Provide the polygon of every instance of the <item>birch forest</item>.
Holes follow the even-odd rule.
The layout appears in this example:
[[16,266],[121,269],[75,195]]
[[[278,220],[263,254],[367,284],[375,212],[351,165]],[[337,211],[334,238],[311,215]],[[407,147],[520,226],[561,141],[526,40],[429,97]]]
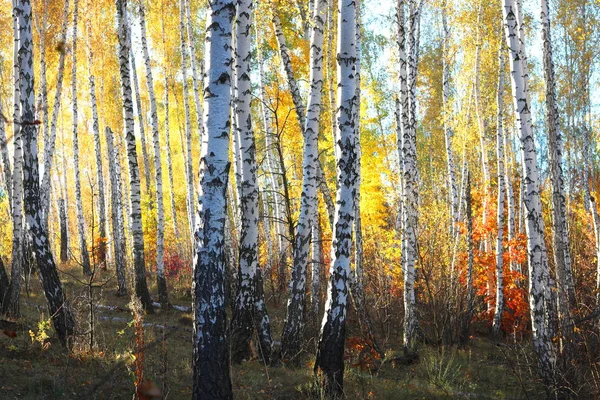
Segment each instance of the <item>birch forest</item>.
[[0,0],[0,247],[0,399],[600,399],[600,171],[600,1],[589,0]]

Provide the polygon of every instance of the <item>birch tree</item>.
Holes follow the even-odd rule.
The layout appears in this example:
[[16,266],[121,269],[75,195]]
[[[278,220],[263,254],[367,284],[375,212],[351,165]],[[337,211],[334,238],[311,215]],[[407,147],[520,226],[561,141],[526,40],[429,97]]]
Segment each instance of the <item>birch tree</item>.
[[335,216],[327,297],[315,364],[315,371],[322,373],[324,392],[331,397],[341,397],[343,393],[344,351],[348,289],[348,280],[350,272],[350,254],[352,238],[352,227],[354,216],[354,193],[357,179],[356,166],[357,157],[354,121],[356,88],[356,64],[357,60],[356,43],[356,2],[352,0],[340,0],[338,4],[338,49],[337,58],[338,62],[337,77],[338,77],[337,140],[335,144],[338,149],[336,158],[338,187],[336,199],[336,211]]
[[295,237],[294,250],[294,262],[289,287],[286,319],[283,330],[282,339],[282,358],[287,359],[292,359],[299,354],[302,339],[307,270],[310,252],[311,231],[317,219],[318,207],[317,189],[318,185],[317,170],[319,163],[318,140],[321,109],[321,97],[323,81],[323,59],[324,15],[326,0],[316,0],[310,44],[311,53],[310,58],[310,91],[307,112],[304,129],[304,141],[303,176],[300,213]]
[[44,145],[44,168],[41,186],[43,190],[41,192],[41,202],[44,215],[44,225],[47,225],[50,203],[51,174],[56,142],[56,134],[61,101],[64,72],[64,68],[66,55],[66,41],[68,26],[69,0],[65,0],[63,10],[63,19],[59,44],[57,48],[60,53],[59,58],[56,87],[53,106],[50,130],[46,143]]
[[497,94],[497,132],[496,137],[497,159],[497,180],[498,184],[497,203],[497,229],[496,252],[496,304],[492,327],[492,332],[495,337],[499,336],[504,308],[503,260],[504,214],[505,188],[503,184],[504,180],[504,153],[503,112],[504,106],[503,101],[504,97],[504,56],[501,49],[499,56],[499,72]]
[[13,197],[12,192],[12,169],[10,159],[6,134],[6,127],[4,118],[1,117],[1,115],[4,115],[1,102],[0,103],[0,152],[1,157],[2,161],[2,168],[4,176],[4,183],[7,190],[8,199],[9,205],[9,210],[12,214],[12,201]]
[[112,232],[114,259],[118,285],[117,296],[125,296],[127,292],[126,278],[125,239],[122,197],[121,176],[121,170],[118,152],[114,145],[114,135],[110,127],[105,127],[105,135],[107,147],[108,160],[111,194],[111,212]]
[[[399,32],[400,70],[401,119],[402,125],[400,146],[399,150],[400,154],[402,178],[402,205],[401,212],[402,228],[401,251],[404,286],[404,336],[403,340],[405,351],[413,353],[416,349],[416,337],[418,326],[414,289],[415,279],[415,265],[417,254],[418,196],[418,176],[416,146],[416,79],[418,46],[417,33],[420,15],[421,4],[414,0],[410,0],[408,7],[408,33],[403,29]],[[399,25],[403,25],[404,4],[404,0],[398,0],[398,17]]]
[[512,89],[516,116],[519,126],[519,138],[521,146],[522,166],[524,181],[524,206],[527,211],[525,224],[527,239],[527,246],[529,277],[529,298],[532,327],[532,341],[538,361],[540,375],[548,385],[553,385],[554,380],[555,352],[549,318],[554,313],[552,309],[553,305],[550,298],[551,289],[547,253],[543,235],[544,231],[540,193],[540,184],[535,145],[532,131],[531,114],[527,93],[526,83],[520,49],[521,44],[517,35],[519,27],[516,16],[517,12],[514,0],[503,0],[503,15],[506,37],[511,63]]
[[552,187],[552,221],[553,227],[552,232],[554,256],[557,280],[559,320],[563,326],[570,324],[570,307],[575,305],[575,295],[572,270],[572,263],[567,225],[566,202],[564,187],[564,176],[562,166],[563,140],[559,120],[551,37],[549,9],[547,0],[540,0],[541,12],[544,74],[546,88],[546,124],[548,139],[548,157],[550,169],[550,176]]
[[[284,36],[281,22],[276,10],[273,15],[273,21],[277,41],[284,70],[286,74],[288,86],[291,94],[299,124],[303,131],[303,135],[306,135],[305,129],[306,127],[306,107],[302,99],[298,86],[292,65],[289,50]],[[316,166],[316,172],[320,190],[323,196],[331,222],[333,221],[334,207],[332,196],[326,183],[325,178],[320,161]]]
[[204,94],[205,125],[206,139],[202,146],[198,203],[198,215],[194,238],[195,244],[193,266],[194,338],[192,399],[233,399],[232,386],[230,378],[224,283],[225,277],[224,230],[227,217],[227,187],[230,164],[229,159],[231,74],[232,56],[231,51],[232,25],[236,10],[233,0],[210,0],[206,31],[206,67]]
[[116,4],[119,33],[119,50],[118,54],[119,58],[121,86],[123,101],[123,109],[125,125],[125,140],[127,147],[127,157],[129,170],[130,192],[129,198],[130,206],[130,221],[133,245],[135,288],[136,296],[140,298],[145,311],[153,314],[152,300],[148,291],[146,280],[146,272],[144,256],[144,247],[140,198],[140,180],[135,136],[134,131],[133,107],[129,66],[130,54],[130,41],[127,37],[130,31],[127,10],[127,0],[117,0]]
[[20,88],[21,116],[18,121],[22,133],[24,154],[23,172],[24,180],[24,209],[33,251],[43,289],[49,305],[49,313],[52,317],[54,328],[61,342],[66,346],[74,331],[74,318],[62,287],[50,248],[47,231],[44,225],[39,193],[38,146],[38,126],[35,120],[33,54],[33,40],[31,28],[32,12],[30,0],[19,0],[16,14],[18,15],[20,41],[19,50],[19,68],[20,74],[19,84]]
[[452,111],[450,101],[451,92],[450,81],[451,76],[450,41],[451,34],[447,16],[448,12],[448,5],[446,0],[443,1],[442,10],[443,42],[442,41],[443,53],[442,57],[443,69],[442,73],[443,79],[442,97],[443,103],[443,124],[447,161],[448,189],[450,200],[450,206],[452,221],[451,233],[453,237],[458,222],[459,196],[456,181],[456,176],[452,143],[453,131],[451,125]]
[[91,275],[91,267],[86,235],[82,201],[80,172],[79,159],[78,117],[77,90],[77,51],[78,21],[78,0],[74,0],[73,17],[73,43],[72,48],[73,58],[71,74],[72,94],[72,113],[73,117],[72,124],[72,132],[75,185],[75,192],[77,216],[77,226],[78,230],[81,255],[81,262],[84,274]]
[[[189,46],[190,56],[190,63],[192,71],[192,83],[194,95],[194,99],[196,114],[196,119],[199,132],[200,143],[202,143],[204,134],[203,117],[203,108],[201,100],[200,102],[198,71],[198,64],[196,58],[192,25],[192,20],[190,10],[190,0],[185,0],[186,25],[187,41]],[[199,69],[203,70],[202,65]],[[202,64],[202,60],[199,62]]]
[[92,127],[94,139],[94,144],[96,168],[96,176],[98,192],[98,208],[99,234],[101,238],[107,238],[106,223],[106,211],[105,188],[103,172],[102,154],[100,138],[100,130],[98,116],[96,93],[95,78],[92,72],[93,51],[89,42],[91,33],[90,27],[88,21],[88,67],[90,72],[89,77],[90,100],[92,111]]
[[[142,156],[144,167],[145,186],[148,197],[151,198],[151,179],[150,162],[147,147],[147,143],[145,129],[145,123],[144,112],[142,108],[141,96],[137,74],[137,69],[135,59],[135,55],[133,51],[130,52],[131,72],[131,79],[133,86],[135,97],[135,101],[139,125],[140,138],[141,144]],[[131,36],[131,27],[127,26],[128,31],[129,48],[132,49]],[[152,208],[152,202],[150,202],[150,208]]]
[[265,157],[267,170],[272,196],[273,212],[277,249],[277,254],[281,261],[284,257],[285,250],[284,237],[285,230],[284,221],[284,207],[281,203],[281,191],[280,178],[281,174],[280,167],[274,154],[273,138],[274,138],[272,114],[267,104],[266,81],[265,83],[263,60],[261,56],[260,45],[257,50],[258,64],[260,85],[259,98],[261,106],[262,116],[262,120],[265,132]]
[[185,21],[184,17],[185,9],[185,0],[180,0],[179,4],[180,10],[180,32],[181,46],[182,68],[183,99],[185,119],[185,153],[184,157],[187,191],[187,199],[188,221],[190,228],[190,232],[194,232],[195,226],[195,216],[194,212],[195,196],[192,160],[192,143],[189,98],[189,90],[187,74],[187,48],[185,30]]
[[168,304],[167,286],[165,277],[164,254],[164,206],[163,193],[162,170],[161,150],[157,106],[149,51],[146,38],[146,31],[145,12],[143,3],[140,3],[139,10],[141,33],[141,40],[144,59],[146,70],[146,79],[150,101],[151,122],[153,137],[155,178],[156,188],[157,220],[156,245],[157,282],[159,301],[165,308]]
[[259,195],[257,179],[256,149],[250,109],[251,101],[251,92],[250,69],[252,38],[252,0],[237,0],[235,61],[235,70],[234,85],[235,89],[234,108],[238,140],[241,156],[241,175],[239,195],[241,226],[239,249],[238,282],[238,293],[233,307],[232,326],[232,360],[237,363],[251,354],[250,343],[255,329],[260,343],[259,353],[268,360],[271,350],[272,342],[269,319],[266,308],[263,290],[258,286],[262,284],[258,253],[258,239]]

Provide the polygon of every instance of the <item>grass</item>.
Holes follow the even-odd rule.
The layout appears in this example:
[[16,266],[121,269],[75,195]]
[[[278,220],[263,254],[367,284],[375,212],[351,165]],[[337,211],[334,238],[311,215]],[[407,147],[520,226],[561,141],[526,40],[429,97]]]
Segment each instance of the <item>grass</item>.
[[[0,399],[129,399],[133,394],[135,377],[132,368],[132,350],[134,346],[134,328],[126,322],[132,319],[130,312],[97,310],[96,317],[110,316],[121,318],[116,321],[96,320],[96,345],[93,351],[89,351],[85,302],[85,287],[64,275],[69,297],[77,313],[79,334],[72,352],[67,354],[55,338],[50,327],[47,332],[42,323],[48,319],[43,295],[37,279],[32,279],[31,296],[22,298],[22,325],[14,339],[0,333]],[[388,362],[372,371],[346,365],[345,388],[347,399],[498,399],[545,398],[543,389],[531,376],[523,365],[516,366],[516,352],[507,347],[498,346],[485,338],[475,338],[467,348],[422,346],[420,350],[420,361],[410,366],[394,366]],[[168,399],[189,399],[191,395],[191,328],[192,314],[172,310],[145,316],[145,322],[175,327],[162,344],[162,329],[150,327],[145,328],[145,344],[150,347],[145,353],[145,376],[161,387],[165,386]],[[232,367],[232,380],[236,399],[295,399],[320,398],[313,374],[314,356],[307,355],[300,368],[290,368],[280,365],[268,366],[256,359]],[[97,304],[125,307],[130,299],[115,297],[111,288],[96,289]],[[284,305],[271,304],[269,309],[273,325],[274,337],[278,340],[284,316]],[[171,291],[173,304],[190,305],[190,299],[185,290]],[[523,374],[522,379],[527,382],[529,398],[524,392],[515,374],[510,372],[513,368]],[[399,342],[388,344],[387,355],[400,348]],[[349,321],[348,336],[355,335],[352,331],[356,321]],[[30,331],[39,339],[31,340]]]

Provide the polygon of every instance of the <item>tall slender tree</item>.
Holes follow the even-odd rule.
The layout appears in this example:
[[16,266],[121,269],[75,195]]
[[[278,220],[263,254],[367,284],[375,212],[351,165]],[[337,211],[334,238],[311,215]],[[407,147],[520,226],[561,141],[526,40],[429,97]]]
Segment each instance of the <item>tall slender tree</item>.
[[181,46],[182,68],[183,99],[185,118],[185,152],[184,156],[185,166],[185,171],[187,190],[187,199],[188,221],[190,228],[190,232],[194,232],[196,223],[194,210],[195,198],[194,180],[193,176],[192,157],[192,139],[189,100],[189,87],[187,75],[187,47],[185,31],[185,0],[180,0],[179,4],[180,20],[180,34]]
[[210,8],[206,31],[206,71],[204,92],[205,130],[207,138],[202,147],[197,224],[194,235],[195,243],[193,266],[194,331],[193,378],[192,399],[233,399],[230,375],[228,343],[226,332],[225,287],[224,229],[227,216],[227,187],[230,164],[229,160],[231,75],[232,56],[231,52],[232,26],[235,15],[235,5],[233,0],[212,0],[208,3]]
[[39,194],[38,145],[38,125],[35,118],[34,92],[33,49],[33,40],[31,28],[32,16],[31,4],[29,0],[19,0],[17,12],[19,23],[19,56],[21,116],[18,121],[22,133],[24,154],[23,172],[24,180],[24,203],[25,215],[28,226],[28,231],[43,289],[49,304],[49,310],[56,333],[63,344],[67,345],[70,338],[74,332],[74,318],[62,287],[50,248],[47,231],[42,221],[43,217]]
[[338,64],[337,75],[338,79],[337,140],[335,144],[338,148],[336,156],[338,189],[336,199],[336,208],[331,256],[331,262],[326,305],[321,329],[314,371],[322,373],[325,393],[331,397],[343,397],[344,349],[348,288],[348,282],[350,271],[350,256],[352,237],[352,227],[354,216],[354,194],[357,177],[356,164],[357,160],[354,115],[356,111],[356,65],[357,61],[356,40],[356,23],[357,9],[355,0],[340,0],[338,4]]
[[57,77],[50,129],[47,140],[44,144],[44,168],[41,186],[41,202],[44,213],[44,224],[47,224],[50,205],[51,174],[55,150],[56,140],[56,134],[61,101],[62,90],[66,55],[66,43],[69,17],[69,0],[65,0],[63,10],[63,19],[59,44],[56,49],[60,52],[59,57]]
[[[91,27],[89,21],[87,22],[88,40],[88,44],[87,48],[88,52],[89,84],[90,96],[90,100],[92,111],[92,125],[94,140],[94,144],[96,168],[96,179],[98,198],[98,210],[99,232],[100,238],[107,238],[106,221],[106,211],[105,188],[103,169],[102,154],[100,138],[100,131],[97,104],[95,78],[92,69],[93,52],[91,42]],[[93,245],[96,246],[95,242]]]
[[448,191],[450,199],[450,207],[452,222],[451,232],[453,237],[458,222],[459,196],[456,180],[456,170],[454,162],[454,153],[452,147],[452,139],[454,134],[451,125],[452,112],[451,105],[451,85],[450,81],[451,75],[451,60],[450,51],[451,45],[450,41],[451,35],[450,27],[448,23],[448,7],[447,0],[444,0],[442,5],[443,47],[443,53],[442,57],[443,69],[442,73],[443,81],[442,95],[443,105],[443,124],[447,161],[448,187]]
[[326,4],[325,0],[317,0],[314,9],[313,24],[310,45],[311,52],[310,61],[310,91],[304,130],[304,148],[302,192],[300,200],[301,205],[294,245],[294,263],[290,280],[287,307],[287,313],[282,336],[282,355],[284,359],[294,359],[300,351],[303,331],[307,267],[309,261],[311,232],[317,218],[318,206],[317,190],[318,186],[317,168],[319,164],[318,157],[318,147],[319,125],[321,110],[321,97],[323,82],[323,49],[324,27],[324,13]]
[[232,360],[238,362],[250,355],[250,342],[255,329],[258,336],[260,345],[259,351],[267,360],[270,356],[272,343],[269,318],[267,313],[262,285],[261,270],[258,258],[259,222],[259,194],[257,178],[256,148],[251,116],[251,71],[250,67],[252,39],[252,0],[237,0],[235,63],[235,93],[234,102],[235,118],[241,156],[241,175],[239,196],[241,223],[239,250],[238,281],[238,293],[233,307],[232,326]]
[[496,251],[496,304],[492,327],[492,332],[495,337],[499,336],[500,332],[504,307],[503,261],[504,247],[503,248],[504,230],[504,209],[505,199],[504,174],[505,170],[504,165],[504,134],[503,130],[504,88],[504,55],[502,50],[499,51],[499,72],[497,94],[497,128],[496,137],[497,159],[497,180],[498,184],[497,195],[497,228]]
[[[408,33],[404,32],[404,40],[399,40],[399,44],[406,43],[404,48],[400,46],[401,116],[402,114],[401,149],[402,195],[402,209],[401,213],[402,227],[402,238],[401,242],[402,250],[402,268],[404,280],[404,348],[406,352],[414,352],[416,348],[416,338],[418,327],[418,322],[416,312],[416,302],[414,289],[415,283],[415,264],[417,256],[418,195],[418,179],[416,137],[416,82],[418,47],[418,28],[420,17],[421,2],[410,0],[408,6]],[[398,4],[399,12],[399,22],[404,6],[404,1],[400,0]]]
[[85,219],[83,213],[79,159],[78,115],[77,90],[77,50],[78,28],[78,12],[79,14],[78,0],[74,0],[73,13],[73,43],[72,48],[73,58],[71,74],[72,96],[72,111],[73,119],[72,123],[73,135],[73,154],[75,181],[75,192],[77,216],[77,224],[81,256],[81,262],[84,274],[88,275],[91,274],[91,266],[87,242],[85,224]]
[[139,11],[141,30],[141,40],[144,59],[146,70],[146,79],[150,100],[151,122],[153,136],[154,158],[155,178],[156,188],[157,220],[156,247],[157,283],[158,289],[159,301],[165,308],[168,304],[167,286],[165,276],[164,253],[164,208],[163,191],[161,150],[158,115],[150,55],[147,43],[145,13],[143,2],[140,2]]
[[120,69],[121,87],[123,99],[123,108],[125,127],[125,139],[127,147],[127,156],[129,171],[130,193],[129,197],[130,209],[130,221],[133,245],[135,289],[136,296],[140,298],[145,311],[153,314],[152,300],[149,293],[146,281],[146,272],[144,256],[144,246],[142,224],[139,166],[138,168],[136,142],[134,132],[133,107],[129,66],[130,54],[130,41],[127,37],[130,31],[127,10],[127,0],[116,0],[118,25],[119,53],[118,51]]
[[125,296],[127,292],[126,277],[125,238],[123,212],[121,180],[121,170],[118,152],[114,145],[114,135],[110,127],[105,127],[105,133],[107,148],[107,154],[110,154],[108,163],[109,169],[111,196],[111,211],[112,233],[114,259],[118,285],[117,296]]
[[[575,295],[573,279],[569,235],[568,237],[564,175],[562,167],[563,161],[563,139],[559,119],[559,114],[556,93],[556,87],[551,36],[549,8],[547,0],[540,0],[542,29],[544,75],[546,86],[546,124],[548,139],[548,157],[550,169],[550,176],[552,187],[552,221],[553,227],[552,231],[554,259],[556,267],[558,309],[560,322],[563,327],[570,324],[570,312],[569,308],[575,305]],[[562,334],[568,333],[566,328]]]
[[546,246],[544,240],[544,227],[540,194],[540,184],[535,143],[532,132],[531,111],[528,99],[525,75],[523,68],[521,46],[518,34],[519,25],[517,18],[517,9],[514,0],[503,0],[503,14],[506,38],[511,62],[512,89],[516,116],[519,126],[519,137],[520,141],[524,182],[523,206],[527,211],[525,224],[527,239],[527,246],[529,277],[529,298],[533,336],[532,340],[539,364],[539,373],[549,387],[554,387],[555,350],[552,338],[551,316],[555,314],[550,294],[552,290],[550,278]]

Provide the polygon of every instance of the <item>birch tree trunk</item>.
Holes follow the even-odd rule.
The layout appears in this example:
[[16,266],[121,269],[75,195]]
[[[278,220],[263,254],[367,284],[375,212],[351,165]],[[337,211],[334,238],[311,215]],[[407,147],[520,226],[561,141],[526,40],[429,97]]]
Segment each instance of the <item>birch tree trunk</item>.
[[[402,174],[402,266],[404,281],[404,306],[405,310],[404,323],[404,346],[405,352],[412,353],[416,351],[416,337],[418,326],[414,288],[415,282],[415,264],[417,256],[417,236],[416,231],[418,224],[418,177],[416,146],[416,96],[417,46],[417,33],[420,16],[420,5],[414,0],[410,0],[409,4],[408,27],[408,42],[406,55],[401,56],[400,69],[406,68],[406,72],[401,72],[401,76],[406,74],[406,85],[401,84],[401,94],[404,98],[402,105],[402,119],[404,123],[401,146]],[[402,0],[398,7],[403,8]]]
[[551,289],[547,253],[543,235],[544,231],[540,193],[540,185],[536,151],[532,130],[530,106],[527,99],[523,66],[520,55],[520,45],[517,33],[519,27],[516,16],[516,9],[514,0],[503,0],[503,15],[505,26],[505,31],[511,63],[512,87],[514,102],[514,106],[519,126],[524,182],[524,206],[527,211],[525,224],[527,237],[527,243],[529,278],[529,298],[533,336],[532,340],[539,364],[539,373],[549,387],[554,385],[555,351],[553,342],[549,316],[555,314],[550,297]]
[[450,84],[451,73],[450,44],[451,34],[447,19],[447,11],[448,7],[447,0],[444,0],[442,7],[443,45],[443,54],[442,58],[443,68],[443,87],[442,91],[443,97],[443,123],[447,161],[448,189],[450,200],[451,217],[452,219],[451,234],[454,238],[458,223],[459,195],[457,188],[453,149],[452,148],[452,138],[454,134],[450,123],[452,118],[452,108],[450,102],[451,91]]
[[118,287],[117,296],[123,296],[127,295],[126,275],[125,239],[121,181],[121,170],[118,151],[114,145],[114,134],[110,128],[106,126],[105,131],[108,159],[109,172],[111,184],[111,214],[112,226],[113,248]]
[[497,93],[497,133],[496,137],[497,159],[497,180],[498,184],[497,213],[497,229],[496,252],[496,304],[492,327],[492,332],[493,336],[498,337],[500,333],[502,320],[502,316],[504,309],[503,259],[504,212],[505,188],[503,184],[504,180],[504,158],[503,115],[504,103],[503,105],[504,93],[504,55],[501,50],[499,54],[499,73]]
[[185,0],[186,24],[186,29],[190,55],[190,62],[192,70],[192,80],[194,96],[197,124],[199,132],[200,143],[202,143],[204,139],[203,106],[200,100],[198,78],[198,70],[196,58],[192,26],[192,22],[190,10],[189,0]]
[[563,139],[560,127],[556,94],[556,88],[551,38],[549,9],[547,0],[540,0],[542,29],[544,76],[546,85],[546,122],[548,137],[548,156],[550,167],[550,177],[552,185],[552,219],[553,227],[552,231],[554,254],[558,287],[558,300],[559,320],[564,330],[565,335],[569,329],[565,328],[570,322],[570,312],[569,308],[575,306],[575,295],[572,270],[572,264],[567,226],[566,203],[564,184],[564,174],[562,168]]
[[[277,12],[274,12],[273,21],[275,28],[276,37],[284,69],[286,73],[288,84],[294,105],[299,124],[303,132],[303,136],[306,136],[306,108],[301,97],[300,93],[294,73],[289,52],[283,32],[283,29]],[[316,174],[319,187],[326,205],[331,222],[333,221],[334,207],[332,196],[326,183],[325,178],[320,161],[316,166]]]
[[319,220],[317,219],[314,224],[311,233],[312,233],[311,244],[312,263],[311,278],[311,293],[312,317],[317,323],[320,309],[321,276],[320,272],[323,261],[321,242],[321,232]]
[[0,153],[2,160],[2,168],[4,176],[5,186],[7,190],[8,199],[9,207],[9,211],[12,216],[12,210],[13,190],[12,186],[13,182],[12,177],[12,169],[10,159],[6,134],[6,130],[5,119],[1,117],[1,115],[4,115],[1,102],[0,101]]
[[321,111],[321,98],[323,79],[323,60],[324,16],[325,0],[316,0],[310,44],[310,81],[311,85],[306,119],[304,129],[304,140],[303,173],[302,191],[300,200],[301,204],[294,245],[294,262],[289,287],[286,318],[282,335],[282,359],[294,360],[300,351],[302,343],[302,334],[304,327],[304,313],[307,271],[310,254],[310,247],[311,231],[318,215],[317,181],[317,171],[319,163],[318,150],[319,123]]
[[260,86],[259,99],[261,104],[261,108],[265,133],[265,157],[267,165],[268,180],[270,187],[273,209],[276,240],[277,246],[276,253],[281,260],[285,251],[284,237],[285,231],[284,220],[283,216],[284,212],[284,207],[281,203],[281,187],[280,182],[281,174],[280,167],[273,155],[274,150],[273,141],[274,134],[273,129],[273,122],[271,114],[271,110],[267,107],[267,102],[266,85],[264,75],[263,61],[261,56],[260,45],[257,50]]
[[344,348],[349,275],[350,271],[350,254],[352,238],[352,225],[354,217],[354,194],[357,178],[356,163],[357,157],[354,121],[356,88],[356,64],[357,60],[356,43],[356,3],[352,0],[340,0],[338,4],[338,96],[338,139],[337,144],[339,157],[336,157],[338,187],[336,199],[336,209],[331,256],[330,274],[327,292],[327,297],[315,364],[315,371],[322,373],[323,387],[328,397],[343,397]]
[[42,116],[41,119],[43,130],[42,139],[43,137],[44,149],[46,146],[48,131],[48,103],[47,80],[46,53],[47,44],[46,35],[48,28],[48,0],[43,0],[42,13],[42,23],[40,28],[38,19],[36,17],[37,28],[40,39],[40,96],[39,103],[41,106],[41,110],[36,110],[41,112]]
[[49,304],[49,313],[52,317],[54,328],[60,340],[64,345],[68,345],[69,339],[74,332],[74,319],[59,278],[50,248],[47,231],[42,222],[43,218],[39,194],[38,147],[38,129],[35,121],[34,102],[33,40],[31,29],[31,5],[29,0],[19,0],[18,11],[20,38],[19,56],[20,76],[19,80],[21,107],[20,129],[22,133],[24,153],[24,207],[32,247],[44,291]]
[[59,203],[59,210],[60,232],[60,260],[62,263],[66,263],[69,257],[68,252],[68,233],[67,216],[65,200],[62,196],[58,201]]
[[146,72],[146,79],[150,101],[151,123],[153,136],[154,158],[156,193],[157,215],[156,250],[157,283],[159,299],[160,304],[166,308],[169,304],[164,267],[164,210],[161,150],[159,128],[156,99],[149,51],[146,38],[146,31],[145,12],[143,3],[140,3],[139,10],[141,33],[141,40]]
[[[137,69],[135,61],[135,56],[132,50],[130,54],[131,70],[131,78],[134,89],[136,106],[139,125],[140,136],[142,153],[142,157],[144,165],[144,173],[146,193],[147,193],[149,199],[151,199],[152,195],[150,187],[151,187],[151,178],[150,163],[147,149],[145,129],[145,123],[144,112],[142,108],[141,97],[137,73]],[[128,35],[129,45],[130,50],[132,48],[131,39],[131,28],[128,26],[129,31]],[[152,201],[150,200],[150,204],[149,208],[152,208]]]
[[227,187],[230,164],[229,160],[231,73],[232,58],[231,49],[232,25],[236,10],[233,0],[211,0],[206,29],[206,59],[207,65],[204,91],[205,131],[208,139],[203,143],[200,170],[200,189],[198,199],[198,221],[195,232],[195,246],[193,266],[194,327],[193,382],[192,398],[196,400],[203,399],[233,399],[230,376],[225,301],[225,277],[224,230],[227,217]]
[[184,157],[187,189],[187,199],[188,221],[190,228],[190,232],[194,232],[196,223],[194,210],[195,198],[194,180],[193,176],[192,157],[192,143],[189,98],[189,90],[187,74],[187,48],[185,33],[185,22],[184,18],[185,8],[185,0],[180,0],[179,4],[180,10],[180,32],[181,46],[182,68],[183,98],[185,117],[185,153]]
[[146,281],[146,272],[144,256],[144,247],[140,198],[140,179],[134,130],[133,107],[129,66],[130,55],[129,24],[127,13],[127,0],[116,0],[119,31],[119,57],[121,85],[123,100],[123,107],[125,126],[125,139],[127,147],[127,157],[129,169],[130,191],[130,216],[131,232],[133,239],[133,248],[136,296],[140,298],[145,311],[150,314],[154,312]]
[[179,238],[180,237],[178,225],[177,209],[175,204],[174,183],[174,178],[173,174],[170,137],[169,108],[169,83],[166,68],[165,70],[165,98],[164,102],[165,112],[165,118],[164,122],[165,130],[166,154],[170,191],[170,196],[172,219],[175,237]]
[[56,90],[54,100],[50,130],[47,141],[44,148],[44,170],[41,184],[42,190],[40,194],[43,213],[43,224],[47,225],[50,204],[51,174],[56,142],[56,133],[61,100],[66,52],[66,40],[68,25],[69,0],[65,0],[63,11],[63,23],[58,48],[60,53],[59,57]]
[[461,336],[461,343],[463,344],[467,343],[470,337],[470,332],[471,322],[473,318],[474,307],[475,291],[473,284],[474,249],[473,232],[472,200],[471,191],[471,186],[470,171],[466,171],[465,203],[465,208],[467,231],[467,249],[468,253],[467,270],[467,289],[466,287],[467,301],[466,310],[463,322],[463,326]]
[[72,122],[73,136],[73,153],[75,184],[75,192],[77,216],[77,223],[79,238],[79,242],[81,254],[81,262],[84,274],[91,275],[91,267],[86,236],[85,225],[85,221],[83,211],[79,162],[78,116],[77,91],[77,41],[78,31],[77,27],[78,21],[78,0],[74,0],[73,17],[73,43],[72,48],[73,58],[71,74],[72,94],[72,112],[73,118]]
[[90,47],[89,54],[89,64],[90,74],[89,78],[90,96],[92,111],[94,143],[96,167],[96,172],[98,191],[98,207],[99,229],[100,238],[107,238],[106,223],[106,211],[105,188],[102,161],[102,155],[100,137],[100,131],[98,117],[95,82],[95,78],[91,71],[91,62],[93,58],[92,52]]
[[[63,171],[59,174],[61,199],[64,205],[64,218],[61,218],[61,223],[64,224],[64,231],[61,224],[61,262],[64,263],[68,261],[69,257],[69,244],[70,236],[68,227],[69,227],[68,219],[69,219],[67,208],[69,201],[67,187],[66,174],[65,169],[66,163],[65,159],[64,142],[63,142],[61,148]],[[48,215],[45,212],[44,216]]]
[[[504,163],[504,184],[506,193],[507,207],[507,231],[508,249],[509,253],[512,253],[513,243],[516,235],[515,218],[515,200],[512,179],[512,169],[510,165],[509,149],[511,148],[509,140],[510,130],[505,126],[503,138],[503,143],[505,152]],[[520,268],[513,258],[510,259],[510,270],[520,272]]]
[[16,318],[20,316],[20,307],[19,300],[24,264],[24,253],[23,202],[23,145],[22,130],[19,125],[21,118],[20,87],[20,43],[19,38],[21,34],[19,24],[20,0],[13,0],[13,31],[15,39],[14,45],[13,76],[15,84],[14,94],[13,123],[14,142],[13,153],[13,162],[12,191],[13,197],[11,201],[12,207],[13,232],[11,278],[7,293],[3,302],[3,313],[8,317]]
[[258,286],[262,284],[262,275],[258,259],[259,235],[258,229],[259,207],[259,194],[257,180],[256,150],[251,115],[251,91],[250,71],[252,39],[252,0],[237,0],[235,63],[235,77],[234,81],[235,91],[234,106],[238,140],[241,156],[241,175],[239,195],[241,226],[239,249],[238,280],[238,293],[233,307],[232,326],[232,362],[239,362],[251,355],[250,343],[255,328],[260,342],[259,352],[268,361],[271,351],[272,342],[269,319],[266,310],[263,290]]

